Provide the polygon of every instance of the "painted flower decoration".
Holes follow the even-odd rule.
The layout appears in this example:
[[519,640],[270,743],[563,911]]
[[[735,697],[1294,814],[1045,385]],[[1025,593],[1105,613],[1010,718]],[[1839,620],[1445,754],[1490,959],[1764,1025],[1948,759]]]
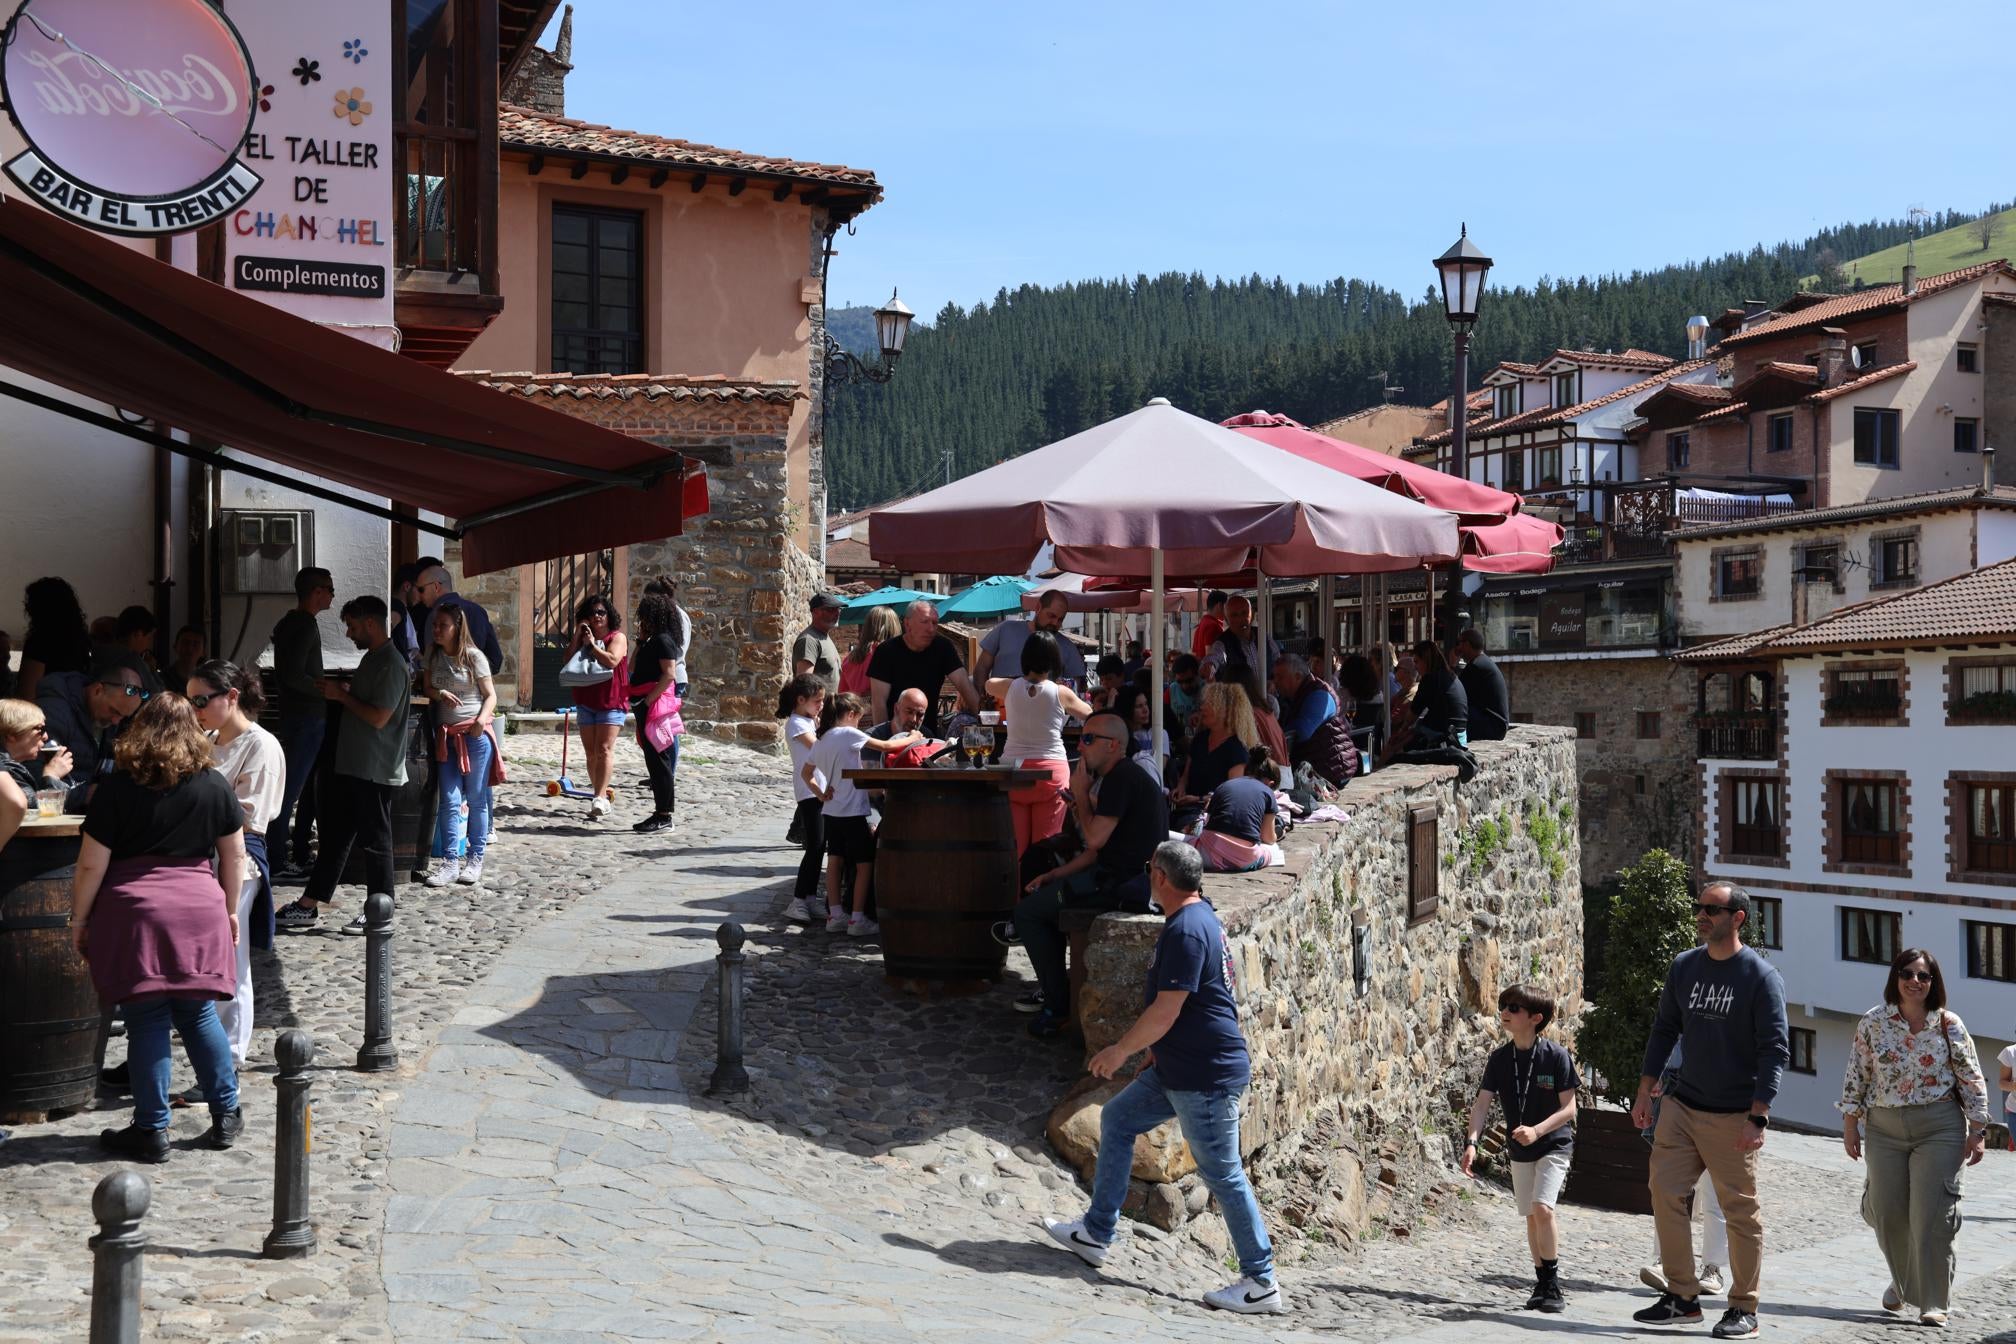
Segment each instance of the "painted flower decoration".
[[298,59],[292,73],[304,88],[312,82],[320,81],[319,63],[304,56]]
[[359,126],[372,111],[372,104],[365,99],[365,90],[359,87],[350,89],[339,89],[334,92],[334,102],[333,115],[339,119],[347,118],[352,126]]
[[258,95],[258,107],[261,112],[271,112],[271,98],[275,91],[274,86],[269,84],[260,88]]
[[351,60],[353,64],[361,64],[362,60],[368,55],[363,39],[346,40],[343,45],[343,56]]

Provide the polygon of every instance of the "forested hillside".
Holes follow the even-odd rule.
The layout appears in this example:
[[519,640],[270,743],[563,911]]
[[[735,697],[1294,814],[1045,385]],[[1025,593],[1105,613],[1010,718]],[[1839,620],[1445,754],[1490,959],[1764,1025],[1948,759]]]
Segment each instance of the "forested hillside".
[[[1172,274],[1007,290],[967,310],[950,304],[912,332],[895,381],[882,386],[851,384],[831,389],[825,438],[833,509],[857,508],[942,481],[948,447],[957,474],[966,474],[1164,396],[1180,407],[1214,419],[1255,408],[1279,411],[1311,423],[1357,410],[1378,399],[1382,382],[1402,386],[1405,401],[1428,405],[1448,394],[1451,344],[1438,293],[1425,286],[1412,296],[1355,278],[1301,286],[1255,276],[1231,280]],[[1560,346],[1684,353],[1686,319],[1695,312],[1713,316],[1749,297],[1777,301],[1818,270],[1821,257],[1858,257],[1905,240],[1910,228],[1901,220],[1842,226],[1799,242],[1628,275],[1542,281],[1530,288],[1490,289],[1473,346],[1473,378],[1499,359],[1530,359]],[[1968,216],[1947,213],[1930,221],[1934,230],[1963,223]]]

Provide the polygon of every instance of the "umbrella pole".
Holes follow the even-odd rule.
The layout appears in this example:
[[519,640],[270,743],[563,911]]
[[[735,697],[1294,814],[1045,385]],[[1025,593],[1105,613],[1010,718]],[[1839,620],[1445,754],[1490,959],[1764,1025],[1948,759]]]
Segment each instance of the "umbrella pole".
[[1163,549],[1157,546],[1151,553],[1151,579],[1152,585],[1151,608],[1152,635],[1151,664],[1151,747],[1154,753],[1158,784],[1164,776],[1165,763],[1163,747],[1164,705],[1164,680],[1167,640],[1165,617],[1165,561]]

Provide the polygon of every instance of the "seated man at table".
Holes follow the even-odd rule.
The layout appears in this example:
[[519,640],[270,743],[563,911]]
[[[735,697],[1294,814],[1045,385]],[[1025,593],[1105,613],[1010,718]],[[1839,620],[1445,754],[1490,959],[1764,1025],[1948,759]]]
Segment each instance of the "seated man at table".
[[[914,687],[905,690],[899,695],[890,719],[867,730],[869,739],[877,741],[888,741],[909,732],[921,730],[928,707],[924,692]],[[863,746],[861,753],[863,765],[870,768],[915,766],[922,763],[922,759],[936,749],[936,744],[928,736],[922,741],[893,754],[897,759],[886,759],[884,754]]]
[[44,677],[39,685],[36,704],[43,711],[48,737],[70,751],[73,762],[66,813],[85,813],[97,781],[113,771],[113,742],[119,732],[147,698],[143,664],[119,648],[97,649],[86,673],[58,672]]
[[1072,1022],[1065,936],[1059,921],[1064,908],[1107,910],[1147,907],[1146,861],[1168,836],[1169,816],[1167,797],[1151,769],[1130,759],[1130,728],[1117,714],[1102,711],[1089,717],[1081,737],[1081,758],[1071,780],[1072,809],[1085,847],[1078,855],[1030,882],[1015,914],[1014,931],[1036,971],[1044,1001],[1029,1029],[1031,1035],[1047,1039],[1062,1034]]
[[1304,656],[1284,653],[1273,666],[1273,683],[1281,704],[1280,723],[1292,766],[1308,762],[1317,773],[1336,787],[1359,773],[1360,758],[1350,734],[1351,725],[1330,686],[1316,676]]

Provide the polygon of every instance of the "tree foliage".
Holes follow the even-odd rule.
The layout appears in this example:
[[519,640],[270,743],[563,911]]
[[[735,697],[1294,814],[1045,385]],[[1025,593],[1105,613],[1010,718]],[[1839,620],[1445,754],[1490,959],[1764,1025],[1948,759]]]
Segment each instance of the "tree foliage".
[[[968,309],[951,304],[913,330],[893,383],[844,385],[830,389],[825,438],[833,507],[858,508],[937,483],[949,445],[957,474],[967,474],[1132,410],[1156,395],[1213,420],[1260,407],[1315,424],[1379,401],[1383,384],[1399,384],[1404,402],[1432,405],[1450,390],[1452,346],[1437,291],[1427,282],[1414,297],[1357,278],[1296,285],[1256,275],[1233,279],[1171,273],[1002,290]],[[1686,318],[1793,293],[1821,256],[1856,257],[1902,242],[1910,230],[1904,220],[1838,226],[1802,241],[1626,275],[1553,279],[1490,292],[1473,344],[1473,377],[1500,359],[1532,360],[1559,346],[1684,354]],[[1941,215],[1931,227],[1958,225],[1968,217]]]
[[1654,849],[1623,871],[1606,920],[1608,935],[1601,983],[1594,988],[1578,1034],[1577,1055],[1586,1070],[1601,1076],[1609,1099],[1629,1103],[1635,1094],[1661,991],[1672,960],[1696,944],[1687,866],[1666,851]]

